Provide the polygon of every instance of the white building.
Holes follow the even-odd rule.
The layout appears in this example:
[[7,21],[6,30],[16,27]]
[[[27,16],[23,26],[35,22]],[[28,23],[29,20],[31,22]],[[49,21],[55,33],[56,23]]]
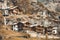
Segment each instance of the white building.
[[53,27],[52,33],[55,34],[59,33],[57,31],[57,27]]
[[37,4],[37,0],[29,0],[31,4],[31,2],[36,2]]

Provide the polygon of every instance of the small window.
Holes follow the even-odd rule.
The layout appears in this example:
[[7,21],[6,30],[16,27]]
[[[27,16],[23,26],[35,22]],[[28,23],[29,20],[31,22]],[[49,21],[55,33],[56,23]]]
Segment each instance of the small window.
[[59,18],[60,20],[60,15]]
[[0,36],[0,40],[2,40],[2,36]]

